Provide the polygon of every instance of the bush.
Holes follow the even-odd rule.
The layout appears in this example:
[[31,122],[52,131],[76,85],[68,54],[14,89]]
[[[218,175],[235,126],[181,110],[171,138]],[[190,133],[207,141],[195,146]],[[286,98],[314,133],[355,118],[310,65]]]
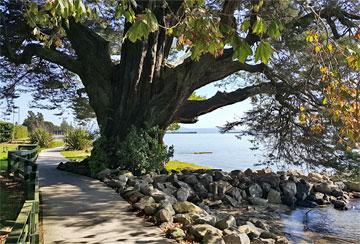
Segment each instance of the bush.
[[66,132],[64,140],[66,150],[81,150],[88,149],[92,144],[93,137],[85,130],[78,128],[76,129],[70,129]]
[[160,141],[164,132],[156,127],[147,130],[141,129],[137,129],[133,126],[129,133],[123,142],[119,146],[119,150],[117,154],[119,161],[123,164],[122,166],[127,169],[138,175],[145,174],[149,172],[159,172],[164,169],[165,163],[172,157],[173,153],[173,149],[172,145],[169,149]]
[[52,141],[53,141],[53,137],[51,133],[42,128],[38,128],[33,131],[34,132],[30,135],[30,139],[31,143],[36,144],[37,144],[42,148],[47,148],[51,147]]
[[28,130],[26,126],[20,125],[15,125],[14,128],[14,139],[23,139],[28,138]]
[[0,142],[7,142],[11,140],[12,139],[13,127],[14,127],[13,124],[6,122],[0,121]]

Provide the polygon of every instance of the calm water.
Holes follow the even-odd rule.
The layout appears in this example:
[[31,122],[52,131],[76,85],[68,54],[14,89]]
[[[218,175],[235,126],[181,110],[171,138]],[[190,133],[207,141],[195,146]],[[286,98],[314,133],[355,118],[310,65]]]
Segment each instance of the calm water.
[[[246,138],[240,139],[236,138],[235,134],[218,134],[214,133],[204,134],[166,134],[164,140],[167,145],[174,145],[175,152],[173,159],[186,162],[194,163],[199,165],[208,166],[212,168],[220,168],[226,171],[230,171],[236,169],[254,168],[254,164],[258,162],[261,157],[260,152],[250,151],[251,144]],[[198,152],[210,152],[212,153],[200,154],[194,154]]]
[[[297,243],[312,243],[316,241],[319,243],[360,243],[360,199],[354,199],[348,204],[349,210],[347,211],[339,211],[330,206],[325,208],[317,208],[311,209],[303,208],[299,208],[286,215],[281,216],[285,227],[285,233],[289,233],[288,238]],[[349,242],[344,241],[349,239]],[[305,217],[307,212],[307,219]]]

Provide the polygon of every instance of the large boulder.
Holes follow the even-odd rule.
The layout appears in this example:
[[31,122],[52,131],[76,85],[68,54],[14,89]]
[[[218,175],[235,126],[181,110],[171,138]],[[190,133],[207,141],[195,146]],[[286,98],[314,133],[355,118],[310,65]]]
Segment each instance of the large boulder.
[[174,217],[174,222],[182,224],[185,226],[187,226],[191,224],[192,224],[193,220],[193,216],[190,214],[176,214]]
[[215,227],[221,230],[222,230],[232,227],[236,227],[236,218],[235,220],[234,216],[230,215],[216,222]]
[[168,195],[174,195],[176,193],[177,189],[176,187],[171,184],[173,183],[167,182],[163,183],[155,183],[156,188],[157,188]]
[[282,203],[281,197],[281,193],[279,191],[272,189],[271,188],[268,194],[267,199],[269,203],[280,204]]
[[279,188],[280,180],[280,176],[275,173],[269,173],[265,174],[257,175],[255,178],[256,182],[264,182],[270,184],[272,188],[277,189]]
[[239,202],[241,202],[242,198],[241,194],[241,190],[239,188],[235,187],[232,187],[225,193],[229,195]]
[[194,236],[195,239],[199,241],[201,241],[207,233],[222,236],[222,231],[208,224],[201,224],[197,225],[190,225],[188,231],[190,235]]
[[171,212],[165,209],[160,209],[157,214],[158,219],[160,223],[167,222],[173,222],[173,216]]
[[257,197],[249,197],[248,199],[251,204],[261,206],[266,206],[268,204],[268,200],[266,199],[261,198]]
[[297,199],[302,201],[306,199],[309,196],[313,186],[312,184],[306,182],[305,180],[301,179],[300,182],[296,183],[296,197]]
[[152,197],[148,196],[144,196],[146,197],[142,197],[138,202],[134,204],[134,207],[139,210],[144,210],[146,206],[149,206],[156,202],[155,201]]
[[283,203],[284,203],[289,206],[295,206],[297,189],[296,183],[292,181],[285,181],[281,183],[281,188],[283,192],[283,197],[282,199]]
[[314,182],[319,182],[323,181],[323,176],[321,174],[314,172],[310,172],[308,175],[309,180],[313,181]]
[[340,210],[348,210],[348,208],[345,201],[341,200],[336,200],[332,201],[334,208]]
[[206,173],[198,175],[198,178],[201,183],[208,189],[210,184],[211,183],[213,182],[213,178],[212,175],[208,174],[209,173]]
[[226,195],[225,194],[222,200],[224,203],[236,208],[240,207],[240,202],[238,201],[234,198],[230,196]]
[[107,177],[110,176],[111,172],[111,170],[107,168],[105,168],[105,169],[96,174],[96,178],[102,181]]
[[197,183],[193,185],[193,189],[196,194],[197,195],[202,199],[204,199],[208,197],[208,192],[204,185],[200,183]]
[[185,202],[175,202],[177,203],[173,204],[173,207],[177,214],[178,213],[193,213],[206,214],[206,213],[203,209],[192,203],[187,201],[183,201]]
[[187,175],[185,175],[183,181],[188,184],[191,185],[193,185],[199,182],[196,176],[197,175],[191,174]]
[[256,227],[253,223],[247,221],[245,225],[238,226],[240,227],[238,229],[240,233],[244,233],[248,235],[248,237],[252,240],[260,237],[262,230]]
[[220,235],[209,232],[207,232],[203,238],[202,243],[205,244],[225,244],[224,240],[223,239],[221,235],[220,237]]
[[176,198],[180,201],[186,201],[189,197],[191,193],[190,189],[186,188],[181,188],[177,190],[176,194]]
[[248,189],[250,197],[256,197],[261,198],[263,195],[263,191],[260,185],[256,183],[255,183],[251,185],[250,185],[249,189]]
[[351,181],[348,181],[344,182],[346,186],[349,191],[353,191],[360,192],[360,182]]
[[250,240],[247,234],[243,233],[236,233],[234,232],[228,235],[225,235],[223,238],[226,244],[250,244]]
[[232,177],[227,173],[223,171],[219,170],[215,170],[214,172],[214,176],[213,176],[215,181],[223,180],[224,181],[231,181],[232,179]]
[[228,182],[220,180],[220,181],[210,183],[209,190],[209,192],[213,194],[214,196],[215,197],[220,199],[225,195],[226,191],[230,189],[232,186]]
[[333,190],[337,188],[336,185],[335,185],[331,182],[322,182],[320,183],[315,185],[314,187],[316,191],[326,194],[331,194]]

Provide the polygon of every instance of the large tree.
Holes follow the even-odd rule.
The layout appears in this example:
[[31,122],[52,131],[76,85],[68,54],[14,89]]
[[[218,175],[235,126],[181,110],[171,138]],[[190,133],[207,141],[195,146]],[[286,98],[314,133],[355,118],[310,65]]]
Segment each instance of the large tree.
[[[173,122],[195,123],[198,117],[222,107],[239,102],[251,97],[260,99],[262,108],[249,115],[261,128],[261,121],[274,120],[279,124],[275,129],[282,129],[284,138],[288,135],[284,129],[291,124],[296,128],[314,127],[306,123],[315,115],[320,116],[325,105],[324,97],[336,101],[335,92],[329,88],[335,78],[347,87],[358,89],[359,49],[359,8],[357,1],[327,0],[318,1],[272,0],[120,0],[37,0],[23,1],[3,0],[1,6],[1,33],[0,38],[2,79],[5,84],[2,89],[5,98],[10,98],[16,94],[16,86],[34,91],[37,99],[46,98],[56,103],[67,100],[64,94],[70,94],[71,99],[84,92],[96,116],[100,129],[101,137],[95,145],[92,158],[110,167],[116,167],[122,163],[117,151],[120,144],[127,136],[131,128],[142,129],[157,127],[164,130]],[[242,83],[232,92],[218,92],[212,97],[199,101],[188,100],[189,96],[197,89],[220,80],[234,78],[234,74],[242,76]],[[336,133],[343,138],[349,140],[349,133]],[[358,105],[358,92],[350,101]],[[357,141],[360,135],[355,133],[350,139]],[[326,115],[329,122],[334,117],[332,113]],[[347,117],[351,120],[358,118],[352,113]],[[348,124],[338,120],[342,127]],[[77,76],[83,85],[76,83]],[[267,131],[271,131],[271,126],[266,126]],[[338,127],[332,127],[334,134]],[[357,84],[351,85],[350,80]],[[359,132],[357,126],[354,131]]]

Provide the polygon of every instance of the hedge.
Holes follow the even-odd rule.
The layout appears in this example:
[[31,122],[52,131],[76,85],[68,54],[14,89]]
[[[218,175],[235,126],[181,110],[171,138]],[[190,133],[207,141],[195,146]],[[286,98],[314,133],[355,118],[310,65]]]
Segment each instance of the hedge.
[[6,122],[0,121],[0,142],[7,142],[11,140],[12,139],[13,127],[14,127],[13,124]]

